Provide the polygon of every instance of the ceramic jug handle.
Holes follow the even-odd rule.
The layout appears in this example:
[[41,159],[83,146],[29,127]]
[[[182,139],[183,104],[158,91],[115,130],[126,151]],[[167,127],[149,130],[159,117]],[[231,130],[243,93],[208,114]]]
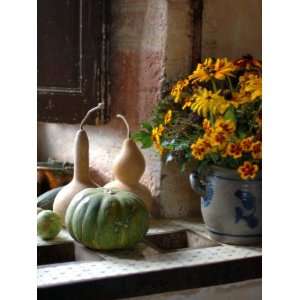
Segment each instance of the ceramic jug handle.
[[193,190],[197,193],[202,194],[200,195],[204,196],[206,192],[206,182],[199,176],[197,172],[192,172],[189,177],[190,183]]

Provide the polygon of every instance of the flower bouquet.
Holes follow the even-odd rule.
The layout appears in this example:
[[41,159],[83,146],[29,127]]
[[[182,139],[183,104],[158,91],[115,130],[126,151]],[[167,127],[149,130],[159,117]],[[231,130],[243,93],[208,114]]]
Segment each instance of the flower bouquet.
[[155,107],[150,121],[143,123],[140,130],[133,134],[133,138],[142,143],[144,148],[154,146],[165,161],[176,160],[183,170],[188,163],[192,163],[200,174],[208,167],[212,165],[232,169],[236,171],[242,179],[247,180],[254,179],[261,169],[262,149],[262,71],[261,62],[248,55],[233,61],[226,58],[208,58],[198,64],[193,72],[171,85],[167,84],[162,98]]
[[196,170],[189,176],[192,189],[201,195],[201,210],[204,221],[209,234],[212,238],[223,243],[238,244],[249,244],[258,243],[261,238],[261,180],[262,140],[262,73],[261,62],[248,56],[233,61],[226,58],[208,58],[198,64],[195,70],[169,87],[167,86],[162,99],[156,106],[153,112],[151,120],[142,124],[142,129],[132,136],[145,147],[149,147],[153,145],[165,161],[176,160],[183,170],[188,163]]

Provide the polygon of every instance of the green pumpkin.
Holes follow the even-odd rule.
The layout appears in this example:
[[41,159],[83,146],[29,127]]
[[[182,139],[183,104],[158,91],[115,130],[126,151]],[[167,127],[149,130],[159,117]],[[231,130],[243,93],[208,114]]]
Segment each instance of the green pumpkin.
[[100,250],[126,249],[131,248],[145,236],[149,226],[149,214],[142,200],[138,198],[135,194],[129,192],[116,189],[107,189],[99,187],[100,188],[88,188],[78,193],[72,200],[67,210],[65,220],[66,227],[73,238],[79,242],[90,248]]

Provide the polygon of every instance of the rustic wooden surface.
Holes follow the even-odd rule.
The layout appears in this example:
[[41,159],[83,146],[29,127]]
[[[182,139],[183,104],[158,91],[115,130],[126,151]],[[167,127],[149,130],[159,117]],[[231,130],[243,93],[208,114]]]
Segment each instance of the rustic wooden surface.
[[208,238],[205,228],[200,222],[190,220],[182,221],[164,220],[153,222],[145,240],[137,245],[135,249],[122,251],[102,252],[89,250],[75,241],[75,260],[71,262],[44,265],[38,267],[38,299],[98,299],[118,299],[137,296],[210,286],[261,278],[261,249],[257,247],[239,247],[216,243]]
[[54,239],[50,241],[45,241],[38,237],[37,238],[37,264],[39,265],[56,263],[60,263],[67,262],[75,260],[75,246],[73,241],[70,237],[65,231],[61,231],[58,236]]

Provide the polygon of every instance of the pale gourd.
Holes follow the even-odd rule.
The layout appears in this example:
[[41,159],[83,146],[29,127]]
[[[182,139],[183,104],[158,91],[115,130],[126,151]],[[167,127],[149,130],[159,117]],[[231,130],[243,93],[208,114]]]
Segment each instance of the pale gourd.
[[86,188],[98,186],[90,179],[89,172],[89,142],[87,134],[83,127],[87,119],[91,113],[101,108],[103,104],[99,104],[98,106],[88,111],[88,112],[82,121],[80,125],[80,129],[77,131],[74,142],[74,171],[73,178],[70,183],[69,183],[61,189],[57,195],[54,200],[53,207],[53,211],[60,216],[64,225],[65,215],[66,211],[71,201],[76,194]]
[[116,188],[121,190],[130,192],[135,194],[141,199],[142,199],[149,213],[151,210],[153,200],[152,195],[148,188],[144,185],[140,183],[139,183],[132,185],[128,185],[123,183],[118,180],[114,180],[106,184],[104,187],[108,189]]
[[120,152],[115,159],[113,165],[112,170],[115,177],[120,181],[125,184],[130,185],[134,185],[138,183],[143,174],[145,170],[145,160],[143,155],[134,141],[130,137],[130,131],[128,123],[125,118],[121,115],[117,115],[117,117],[121,118],[124,122],[127,128],[127,137],[124,141]]
[[115,180],[109,183],[104,186],[106,188],[116,188],[134,193],[140,198],[142,199],[149,212],[151,211],[152,201],[152,197],[151,193],[147,187],[139,182],[145,170],[145,160],[143,155],[138,147],[134,141],[130,137],[130,129],[127,120],[121,115],[117,115],[117,117],[121,118],[125,124],[127,128],[127,138],[123,142],[122,147],[120,152],[114,160],[112,170]]

